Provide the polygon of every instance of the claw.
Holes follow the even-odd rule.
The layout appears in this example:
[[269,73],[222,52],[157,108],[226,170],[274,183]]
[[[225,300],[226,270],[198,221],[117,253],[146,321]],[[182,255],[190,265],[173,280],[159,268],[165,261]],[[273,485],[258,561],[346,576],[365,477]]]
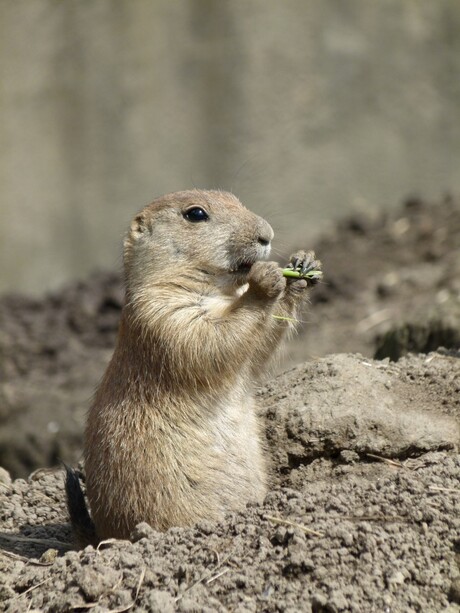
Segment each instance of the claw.
[[302,266],[301,271],[302,274],[304,274],[319,267],[319,262],[316,260],[312,260],[310,261],[305,261]]
[[[286,272],[288,270],[295,272],[300,278],[308,276],[308,281],[310,285],[314,284],[322,277],[321,266],[321,262],[317,260],[314,251],[300,251],[292,256],[289,263],[286,268]],[[292,278],[295,275],[285,275]]]

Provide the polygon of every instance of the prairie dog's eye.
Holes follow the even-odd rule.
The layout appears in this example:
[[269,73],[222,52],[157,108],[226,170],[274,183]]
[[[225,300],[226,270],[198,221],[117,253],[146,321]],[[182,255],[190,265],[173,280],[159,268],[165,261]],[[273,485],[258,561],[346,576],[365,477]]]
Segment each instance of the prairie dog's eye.
[[199,222],[206,221],[210,218],[206,211],[199,207],[194,207],[189,209],[183,213],[184,218],[191,222]]

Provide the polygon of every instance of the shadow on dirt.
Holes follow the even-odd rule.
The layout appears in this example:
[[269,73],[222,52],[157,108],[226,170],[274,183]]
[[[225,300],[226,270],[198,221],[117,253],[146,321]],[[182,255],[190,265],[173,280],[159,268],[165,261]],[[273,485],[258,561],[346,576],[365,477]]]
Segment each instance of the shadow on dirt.
[[[58,555],[63,555],[68,551],[76,548],[73,542],[73,537],[70,524],[64,523],[52,523],[50,524],[35,525],[25,524],[20,527],[19,531],[15,533],[0,532],[0,547],[1,553],[8,552],[17,556],[23,557],[35,560],[34,564],[46,565],[51,564],[53,559]],[[54,550],[51,554],[50,550]]]

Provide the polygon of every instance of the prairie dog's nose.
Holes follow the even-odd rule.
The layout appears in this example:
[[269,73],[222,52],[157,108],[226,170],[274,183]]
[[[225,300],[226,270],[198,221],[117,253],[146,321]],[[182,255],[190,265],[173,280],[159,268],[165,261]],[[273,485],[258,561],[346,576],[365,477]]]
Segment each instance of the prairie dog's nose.
[[261,218],[260,219],[258,230],[258,241],[260,245],[266,246],[270,245],[271,241],[273,238],[274,234],[273,230],[268,222],[267,222]]

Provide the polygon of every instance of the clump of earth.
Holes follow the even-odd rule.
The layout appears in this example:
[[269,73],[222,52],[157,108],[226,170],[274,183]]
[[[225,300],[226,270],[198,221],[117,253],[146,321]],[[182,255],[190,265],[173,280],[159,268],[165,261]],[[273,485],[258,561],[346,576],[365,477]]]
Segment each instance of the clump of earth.
[[460,457],[458,453],[460,397],[460,206],[450,197],[436,204],[411,199],[398,210],[375,217],[357,216],[343,220],[314,246],[325,270],[324,282],[313,290],[302,333],[290,344],[276,376],[270,376],[259,391],[259,404],[272,466],[271,489],[264,502],[229,515],[220,523],[203,522],[192,528],[175,528],[162,535],[144,524],[137,527],[130,541],[119,541],[80,551],[75,549],[65,507],[61,460],[75,465],[81,458],[82,430],[91,395],[112,353],[123,297],[120,274],[100,273],[40,299],[9,295],[0,300],[0,503],[0,609],[8,611],[301,611],[323,612],[348,611],[460,612]]

